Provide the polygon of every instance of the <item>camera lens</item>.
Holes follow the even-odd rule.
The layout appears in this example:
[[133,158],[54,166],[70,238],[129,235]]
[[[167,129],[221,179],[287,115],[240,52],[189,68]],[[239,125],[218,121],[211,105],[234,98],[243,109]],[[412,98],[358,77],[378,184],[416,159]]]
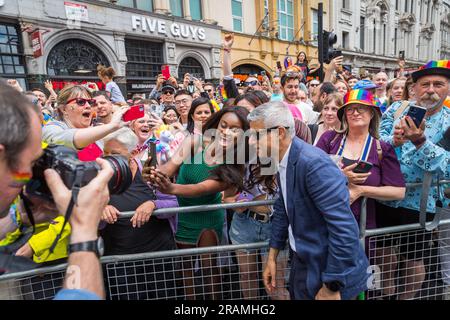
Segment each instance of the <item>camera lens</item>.
[[109,162],[113,169],[114,173],[108,184],[110,194],[120,194],[128,189],[132,182],[132,174],[130,169],[126,158],[121,156],[108,156],[103,158]]

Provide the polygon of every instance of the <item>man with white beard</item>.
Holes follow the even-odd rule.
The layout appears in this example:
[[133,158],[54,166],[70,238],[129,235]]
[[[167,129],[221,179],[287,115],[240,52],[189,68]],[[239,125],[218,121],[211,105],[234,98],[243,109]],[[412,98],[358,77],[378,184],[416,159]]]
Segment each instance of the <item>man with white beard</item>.
[[[401,165],[401,170],[407,183],[415,183],[423,181],[425,173],[431,173],[433,180],[450,180],[450,152],[439,145],[450,125],[450,109],[444,106],[444,102],[450,93],[450,61],[446,60],[431,61],[417,71],[412,74],[416,100],[415,104],[427,109],[424,119],[420,125],[416,126],[413,120],[408,114],[411,104],[405,104],[401,101],[395,103],[383,114],[380,131],[381,139],[393,145]],[[432,232],[424,231],[419,234],[403,237],[400,241],[399,254],[406,258],[404,270],[408,270],[408,275],[405,280],[404,289],[396,298],[401,299],[412,299],[421,288],[426,275],[423,259],[426,244],[432,240]],[[422,191],[421,187],[407,188],[406,197],[402,201],[386,202],[377,208],[377,227],[386,227],[396,225],[418,223]],[[441,266],[443,282],[446,286],[446,298],[450,299],[450,254],[449,225],[446,229],[447,236],[443,238],[444,232],[440,233],[440,246]],[[428,220],[432,219],[436,211],[437,203],[442,202],[443,208],[448,207],[450,201],[442,196],[445,185],[440,188],[432,186],[428,195],[426,210]],[[394,244],[390,245],[384,244],[384,253],[392,257],[392,265],[387,267],[390,273],[395,272],[397,259],[393,249]],[[389,279],[383,282],[384,293],[391,296],[395,294],[395,283]]]

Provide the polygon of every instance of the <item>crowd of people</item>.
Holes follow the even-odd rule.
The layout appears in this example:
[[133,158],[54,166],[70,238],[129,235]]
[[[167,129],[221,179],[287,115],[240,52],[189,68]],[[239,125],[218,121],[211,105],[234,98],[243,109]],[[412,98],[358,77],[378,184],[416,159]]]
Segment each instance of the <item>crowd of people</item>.
[[[79,205],[68,224],[63,223],[67,206],[58,204],[58,199],[71,196],[52,171],[46,175],[57,206],[53,207],[39,198],[27,195],[37,223],[30,238],[12,251],[13,255],[33,260],[37,265],[63,261],[69,256],[69,265],[75,262],[68,245],[103,238],[106,255],[122,255],[149,252],[270,241],[270,251],[263,254],[263,279],[269,296],[274,299],[351,299],[367,289],[367,266],[378,262],[369,260],[360,244],[358,227],[362,210],[362,199],[367,198],[367,228],[371,229],[419,222],[421,187],[406,188],[406,184],[421,182],[426,172],[431,172],[435,180],[450,180],[450,154],[446,140],[450,124],[450,61],[432,61],[411,74],[404,73],[402,63],[394,79],[382,70],[376,74],[359,77],[342,65],[342,57],[335,58],[325,68],[324,82],[313,76],[318,71],[309,67],[306,54],[300,51],[295,64],[288,64],[271,75],[251,75],[242,83],[234,79],[231,67],[232,35],[227,35],[223,44],[223,77],[219,85],[202,81],[186,73],[180,83],[175,77],[157,76],[155,87],[147,98],[136,94],[127,101],[115,81],[114,69],[98,66],[98,76],[107,88],[103,92],[90,85],[72,84],[55,93],[49,80],[44,84],[45,90],[37,88],[25,93],[14,79],[0,85],[0,105],[4,119],[0,123],[0,154],[2,172],[10,172],[9,179],[1,182],[0,246],[9,247],[18,241],[31,223],[19,194],[30,179],[33,165],[47,145],[60,145],[76,151],[79,161],[97,161],[103,167],[98,177],[79,196]],[[423,257],[411,243],[424,243],[432,238],[432,232],[425,232],[423,237],[400,245],[400,252],[394,250],[394,243],[379,249],[392,261],[381,272],[385,294],[396,299],[412,299],[420,289],[426,275]],[[240,273],[241,297],[248,299],[257,296],[258,259],[252,249],[236,252]],[[104,195],[110,170],[101,157],[118,155],[126,159],[131,173],[130,186],[121,194]],[[232,211],[218,210],[151,216],[156,209],[251,201],[277,199],[274,206],[245,207]],[[426,207],[427,219],[433,219],[438,201],[444,207],[450,204],[443,194],[444,187],[431,186]],[[209,298],[214,299],[218,261],[214,254],[204,255],[202,268],[213,270],[210,282],[204,289]],[[442,277],[450,300],[450,274],[449,243],[441,243]],[[287,243],[291,252],[289,293],[279,275],[286,267],[277,257]],[[192,259],[183,262],[185,297],[194,297],[195,292]],[[406,259],[408,274],[402,291],[397,289],[393,280],[399,256]],[[84,218],[82,204],[94,206],[89,231],[81,226]],[[136,105],[144,107],[143,115],[131,121],[124,121],[124,116]],[[410,112],[412,105],[425,108],[423,120],[417,123]],[[100,204],[89,203],[87,191],[94,190],[104,202]],[[39,144],[38,148],[22,151],[32,140]],[[92,287],[87,289],[102,298],[104,291]],[[35,120],[30,113],[39,115],[40,125],[29,125]],[[122,212],[135,212],[131,219],[121,217]],[[275,164],[276,170],[267,173],[267,163]],[[156,143],[156,151],[152,154],[152,143]]]

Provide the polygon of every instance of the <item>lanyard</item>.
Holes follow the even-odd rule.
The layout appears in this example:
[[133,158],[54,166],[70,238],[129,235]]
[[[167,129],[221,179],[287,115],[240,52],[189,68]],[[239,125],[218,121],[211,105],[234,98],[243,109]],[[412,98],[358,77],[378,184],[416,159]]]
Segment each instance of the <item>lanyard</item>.
[[[369,134],[368,134],[361,153],[360,161],[365,161],[367,162],[372,145],[373,139],[371,135]],[[345,135],[342,140],[339,148],[337,154],[338,156],[342,156],[345,146],[347,138],[347,136]]]

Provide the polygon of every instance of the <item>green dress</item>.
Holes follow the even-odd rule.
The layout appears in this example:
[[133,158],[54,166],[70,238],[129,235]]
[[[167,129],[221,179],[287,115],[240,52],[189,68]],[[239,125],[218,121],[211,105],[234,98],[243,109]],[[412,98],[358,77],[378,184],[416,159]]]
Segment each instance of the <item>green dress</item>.
[[[222,236],[222,231],[224,223],[225,213],[224,209],[202,212],[182,213],[178,215],[178,223],[176,237],[176,241],[196,245],[202,231],[206,229],[214,229],[217,234],[219,242]],[[203,157],[204,153],[200,152],[195,155],[191,164],[185,162],[181,165],[177,179],[177,184],[196,184],[207,180],[210,174],[210,170],[217,166],[208,166],[205,162]],[[219,204],[222,202],[222,197],[221,192],[197,197],[186,198],[184,197],[177,197],[180,208],[181,207],[204,205]]]

